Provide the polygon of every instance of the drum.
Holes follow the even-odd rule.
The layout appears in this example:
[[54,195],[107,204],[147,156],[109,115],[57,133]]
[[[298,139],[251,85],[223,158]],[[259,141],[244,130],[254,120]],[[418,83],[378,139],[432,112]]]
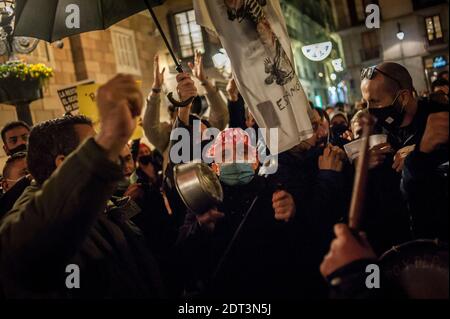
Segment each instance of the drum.
[[437,240],[417,240],[394,247],[382,255],[380,259],[380,267],[383,273],[383,278],[390,287],[390,290],[394,296],[403,296],[409,299],[449,299],[449,293],[448,244]]

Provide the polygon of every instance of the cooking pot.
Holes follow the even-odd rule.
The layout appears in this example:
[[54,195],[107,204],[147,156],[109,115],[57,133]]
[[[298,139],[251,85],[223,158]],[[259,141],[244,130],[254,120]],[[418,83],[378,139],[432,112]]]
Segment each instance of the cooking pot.
[[188,163],[186,164],[181,164],[174,167],[174,180],[176,188],[184,204],[195,214],[202,214],[215,207],[223,202],[223,191],[218,177],[211,169],[208,165],[201,163]]

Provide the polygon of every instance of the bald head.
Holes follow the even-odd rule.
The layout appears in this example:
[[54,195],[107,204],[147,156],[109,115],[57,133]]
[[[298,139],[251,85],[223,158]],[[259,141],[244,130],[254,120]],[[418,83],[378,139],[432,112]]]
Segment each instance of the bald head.
[[[391,84],[393,86],[397,86],[397,89],[413,91],[413,81],[411,76],[407,69],[403,66],[397,63],[391,62],[385,62],[377,66],[377,70],[378,69],[392,77],[393,79],[386,76],[386,81],[383,81],[387,84]],[[385,76],[379,73],[375,76]],[[392,79],[398,80],[396,81]]]
[[361,83],[361,90],[364,102],[368,103],[369,108],[379,108],[390,105],[398,96],[400,91],[401,93],[400,101],[404,96],[409,95],[408,100],[412,100],[414,88],[412,79],[407,69],[398,63],[389,62],[385,62],[376,66],[372,79],[364,78]]
[[[403,127],[409,125],[412,121],[417,110],[417,100],[414,94],[413,80],[407,69],[399,64],[391,62],[385,62],[373,68],[368,69],[362,73],[363,77],[361,84],[361,91],[363,100],[368,106],[369,112],[392,129],[396,127]],[[368,72],[371,70],[373,71],[372,75]],[[394,110],[387,109],[392,106]],[[392,116],[397,117],[396,121]]]

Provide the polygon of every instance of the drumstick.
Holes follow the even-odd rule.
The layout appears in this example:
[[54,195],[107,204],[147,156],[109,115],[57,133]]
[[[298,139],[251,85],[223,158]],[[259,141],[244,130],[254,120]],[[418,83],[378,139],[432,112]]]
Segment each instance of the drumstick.
[[359,230],[361,223],[366,190],[369,161],[369,141],[372,128],[372,119],[369,117],[363,119],[363,130],[362,141],[356,168],[353,190],[349,215],[349,227],[355,231]]

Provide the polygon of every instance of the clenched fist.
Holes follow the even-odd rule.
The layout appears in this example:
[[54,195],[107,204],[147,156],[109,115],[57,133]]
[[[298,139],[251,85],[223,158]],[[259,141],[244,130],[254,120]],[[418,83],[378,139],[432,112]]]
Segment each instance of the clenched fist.
[[321,274],[325,277],[327,277],[339,269],[355,261],[365,259],[377,259],[376,255],[367,240],[364,233],[360,233],[360,238],[356,240],[347,225],[339,224],[334,226],[334,230],[336,237],[331,244],[329,253],[325,256],[320,268]]
[[206,232],[211,233],[213,232],[215,228],[217,223],[225,216],[222,212],[220,212],[216,209],[212,209],[207,212],[201,215],[196,216],[198,224],[199,224],[202,229]]
[[101,125],[101,129],[96,138],[96,142],[107,152],[110,159],[115,161],[133,133],[137,124],[137,117],[141,115],[143,104],[143,96],[135,80],[132,76],[119,74],[107,83],[99,88],[97,95],[97,102]]
[[323,155],[319,157],[319,161],[318,165],[320,170],[329,170],[333,171],[340,172],[343,170],[343,159],[345,158],[345,154],[340,148],[336,146],[328,145],[324,150],[324,151]]
[[191,76],[187,73],[181,73],[177,75],[176,79],[178,83],[177,87],[177,91],[179,96],[182,101],[186,100],[192,97],[194,97],[198,95],[197,89],[194,82],[191,78]]
[[[190,98],[198,95],[197,89],[194,82],[188,73],[179,73],[176,78],[178,83],[177,87],[177,91],[180,99],[184,101]],[[192,103],[187,107],[181,108],[179,112],[179,118],[185,125],[189,125],[189,119]]]
[[440,112],[432,114],[428,117],[427,125],[422,140],[420,144],[420,151],[426,153],[430,153],[434,151],[440,145],[444,145],[448,144],[449,138],[449,112]]
[[273,194],[272,202],[275,213],[275,219],[279,221],[283,221],[288,222],[292,220],[295,216],[296,212],[296,206],[294,201],[292,195],[284,191],[278,191]]

